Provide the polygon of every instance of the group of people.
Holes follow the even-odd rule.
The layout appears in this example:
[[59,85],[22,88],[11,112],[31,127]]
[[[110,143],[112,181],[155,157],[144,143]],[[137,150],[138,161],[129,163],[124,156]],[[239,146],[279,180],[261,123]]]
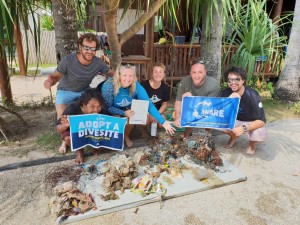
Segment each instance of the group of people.
[[[149,101],[148,117],[146,126],[154,122],[165,129],[168,134],[173,135],[175,130],[170,121],[166,120],[164,113],[168,105],[170,98],[170,90],[165,81],[166,77],[166,67],[161,63],[155,63],[152,68],[150,79],[140,83],[137,80],[135,65],[128,63],[123,63],[113,72],[102,60],[94,56],[99,44],[95,35],[91,33],[85,33],[78,40],[78,52],[68,55],[62,59],[55,72],[49,75],[47,79],[44,83],[44,87],[49,89],[58,82],[56,98],[57,126],[57,132],[61,135],[63,142],[59,149],[59,153],[65,153],[68,146],[70,146],[70,136],[68,115],[74,115],[96,113],[106,114],[118,117],[124,117],[131,118],[135,113],[131,108],[132,99],[137,99]],[[264,110],[258,93],[253,89],[245,85],[246,77],[246,71],[238,67],[231,67],[225,73],[225,78],[228,84],[228,89],[221,92],[219,82],[210,76],[206,76],[205,64],[201,61],[197,60],[191,64],[190,75],[182,79],[179,85],[174,108],[174,125],[180,128],[181,106],[182,98],[186,96],[237,97],[241,98],[239,108],[236,124],[234,130],[225,130],[223,131],[231,137],[226,147],[231,149],[238,137],[244,133],[248,135],[249,142],[247,153],[251,155],[255,154],[255,146],[257,142],[264,141],[266,135]],[[106,81],[94,89],[89,88],[89,84],[97,74],[106,74]],[[134,125],[126,123],[124,134],[124,142],[128,147],[132,147],[133,143],[130,138],[130,134],[133,129]],[[83,149],[76,151],[76,163],[83,163],[84,159],[84,154]],[[188,138],[191,132],[191,128],[186,128],[182,138]],[[94,153],[97,154],[96,148]]]

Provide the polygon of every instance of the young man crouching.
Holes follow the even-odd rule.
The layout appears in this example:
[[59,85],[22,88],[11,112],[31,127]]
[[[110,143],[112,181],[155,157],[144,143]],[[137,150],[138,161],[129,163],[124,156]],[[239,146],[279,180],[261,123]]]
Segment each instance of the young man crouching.
[[[100,91],[97,89],[88,89],[84,91],[84,92],[79,99],[79,100],[71,104],[66,108],[62,114],[62,116],[58,119],[56,127],[57,132],[61,135],[62,139],[66,142],[67,146],[71,146],[70,139],[70,126],[68,118],[69,115],[93,114],[97,114],[101,112],[105,111],[105,106],[103,98]],[[75,162],[80,164],[83,163],[84,159],[84,149],[81,149],[76,151],[76,155]],[[96,154],[97,153],[95,149],[94,150],[94,154]]]

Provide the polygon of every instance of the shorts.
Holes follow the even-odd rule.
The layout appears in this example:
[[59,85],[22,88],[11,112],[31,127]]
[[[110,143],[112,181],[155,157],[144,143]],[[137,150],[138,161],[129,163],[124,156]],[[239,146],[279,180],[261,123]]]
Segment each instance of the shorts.
[[65,130],[67,131],[64,131],[61,135],[62,140],[65,140],[66,137],[70,136],[70,130]]
[[[267,136],[267,130],[265,126],[260,128],[259,128],[255,130],[247,132],[246,134],[248,138],[249,141],[253,141],[260,142],[266,141],[265,140]],[[235,127],[236,127],[249,124],[251,121],[248,122],[236,120]]]
[[61,104],[68,105],[74,102],[79,99],[79,98],[82,94],[85,91],[77,92],[62,90],[57,90],[56,95],[56,105]]

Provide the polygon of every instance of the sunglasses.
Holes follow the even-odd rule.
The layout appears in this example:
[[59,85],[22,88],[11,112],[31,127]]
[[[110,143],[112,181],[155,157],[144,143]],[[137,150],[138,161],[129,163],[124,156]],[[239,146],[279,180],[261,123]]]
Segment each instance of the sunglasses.
[[83,45],[82,44],[82,48],[87,51],[89,50],[94,51],[98,50],[97,49],[96,47],[91,47]]
[[124,63],[121,63],[121,67],[122,66],[126,68],[130,68],[136,66],[134,64],[126,62],[122,62]]
[[234,81],[237,82],[238,82],[242,79],[240,78],[228,78],[227,82],[229,83],[233,83]]
[[201,60],[197,59],[195,60],[193,60],[191,64],[191,66],[192,66],[196,64],[203,64],[205,63]]

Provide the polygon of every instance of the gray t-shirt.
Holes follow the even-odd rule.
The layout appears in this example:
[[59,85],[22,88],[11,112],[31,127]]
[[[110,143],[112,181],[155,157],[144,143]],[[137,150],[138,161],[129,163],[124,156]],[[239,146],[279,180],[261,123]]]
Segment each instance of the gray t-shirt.
[[187,92],[191,92],[193,96],[197,96],[214,97],[219,96],[220,91],[220,87],[219,83],[215,78],[208,76],[205,77],[205,80],[203,84],[199,87],[194,85],[191,76],[187,76],[182,79],[179,84],[176,99],[178,101],[182,101],[182,95]]
[[79,61],[75,52],[64,57],[61,61],[56,70],[64,75],[60,80],[57,89],[62,90],[78,92],[84,91],[89,85],[95,76],[99,73],[104,74],[108,72],[110,68],[98,57],[94,57],[91,64],[87,65],[82,65]]

